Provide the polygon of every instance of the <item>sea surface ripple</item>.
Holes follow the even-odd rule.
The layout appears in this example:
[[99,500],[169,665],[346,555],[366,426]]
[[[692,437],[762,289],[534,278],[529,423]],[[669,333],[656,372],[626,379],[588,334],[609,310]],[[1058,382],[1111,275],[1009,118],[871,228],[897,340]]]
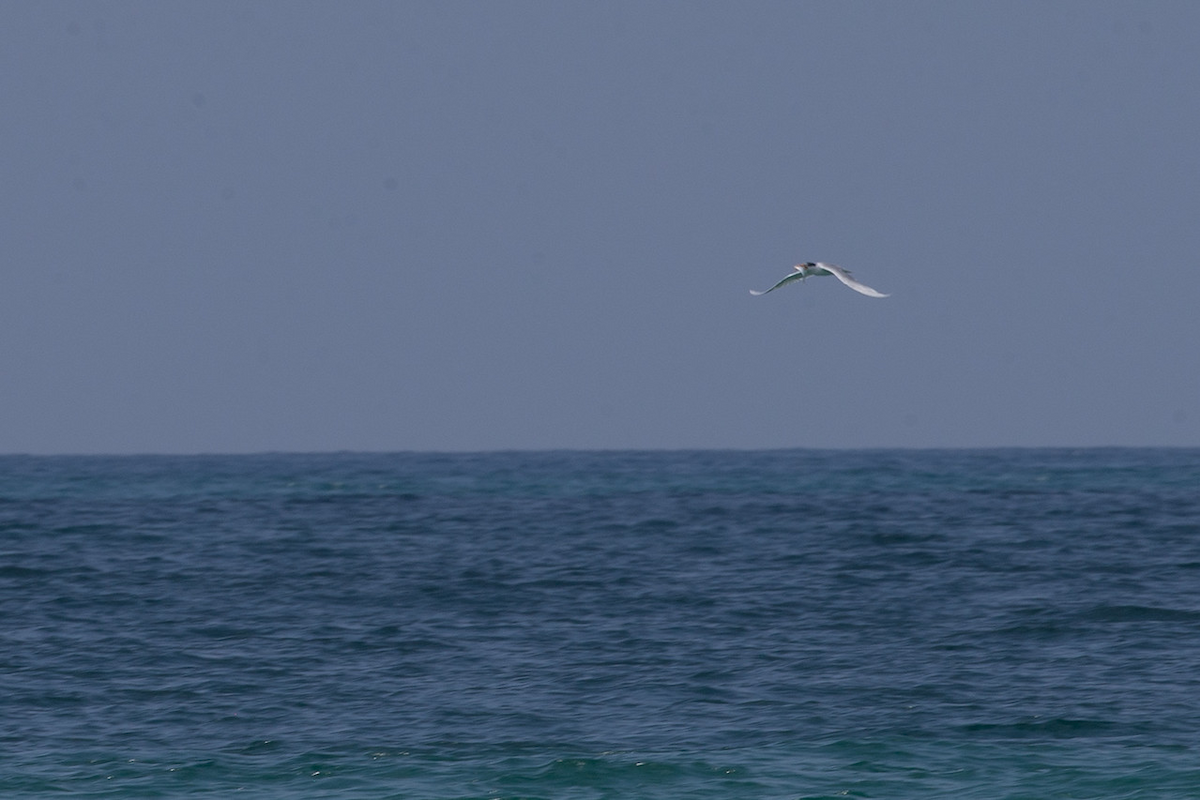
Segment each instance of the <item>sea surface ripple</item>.
[[1200,451],[1183,449],[597,452],[0,458],[0,794],[7,797],[157,798],[230,795],[278,798],[1049,798],[1197,798],[1200,785]]

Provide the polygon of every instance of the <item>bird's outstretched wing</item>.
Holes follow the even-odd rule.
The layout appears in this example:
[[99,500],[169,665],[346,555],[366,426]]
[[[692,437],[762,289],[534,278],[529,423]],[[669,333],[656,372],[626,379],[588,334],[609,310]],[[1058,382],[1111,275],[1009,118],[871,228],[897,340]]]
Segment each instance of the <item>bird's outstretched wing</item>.
[[750,294],[757,296],[763,295],[783,286],[803,278],[802,274],[798,272],[787,276],[765,291],[760,291],[750,290]]
[[889,296],[863,284],[851,277],[848,271],[836,265],[824,263],[818,263],[817,267],[830,273],[848,287],[858,292],[871,297],[882,298]]

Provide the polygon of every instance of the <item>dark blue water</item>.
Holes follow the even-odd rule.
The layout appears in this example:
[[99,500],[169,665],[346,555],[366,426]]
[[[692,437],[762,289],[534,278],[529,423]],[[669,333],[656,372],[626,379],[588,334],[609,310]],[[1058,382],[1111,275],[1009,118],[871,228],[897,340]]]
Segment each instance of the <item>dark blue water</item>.
[[1200,451],[1193,450],[969,451],[416,454],[217,457],[0,458],[0,797],[129,797],[406,798],[1200,798]]

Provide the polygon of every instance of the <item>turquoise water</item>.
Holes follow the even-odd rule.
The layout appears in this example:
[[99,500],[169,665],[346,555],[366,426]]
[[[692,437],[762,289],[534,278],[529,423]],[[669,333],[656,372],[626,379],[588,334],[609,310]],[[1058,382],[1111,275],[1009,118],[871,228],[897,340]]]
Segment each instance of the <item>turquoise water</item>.
[[93,797],[445,798],[1196,798],[1200,784],[1200,450],[982,450],[291,455],[228,457],[0,457],[0,796]]

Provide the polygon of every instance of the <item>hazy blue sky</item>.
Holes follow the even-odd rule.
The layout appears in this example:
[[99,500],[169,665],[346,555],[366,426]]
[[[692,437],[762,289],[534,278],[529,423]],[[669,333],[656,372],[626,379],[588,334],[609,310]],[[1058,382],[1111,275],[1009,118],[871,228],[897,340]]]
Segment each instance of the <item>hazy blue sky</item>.
[[[1110,445],[1200,445],[1200,2],[388,2],[154,2],[4,2],[0,12],[0,452],[234,452],[272,450]],[[805,259],[838,262],[891,298],[864,298],[826,277],[753,298]]]

